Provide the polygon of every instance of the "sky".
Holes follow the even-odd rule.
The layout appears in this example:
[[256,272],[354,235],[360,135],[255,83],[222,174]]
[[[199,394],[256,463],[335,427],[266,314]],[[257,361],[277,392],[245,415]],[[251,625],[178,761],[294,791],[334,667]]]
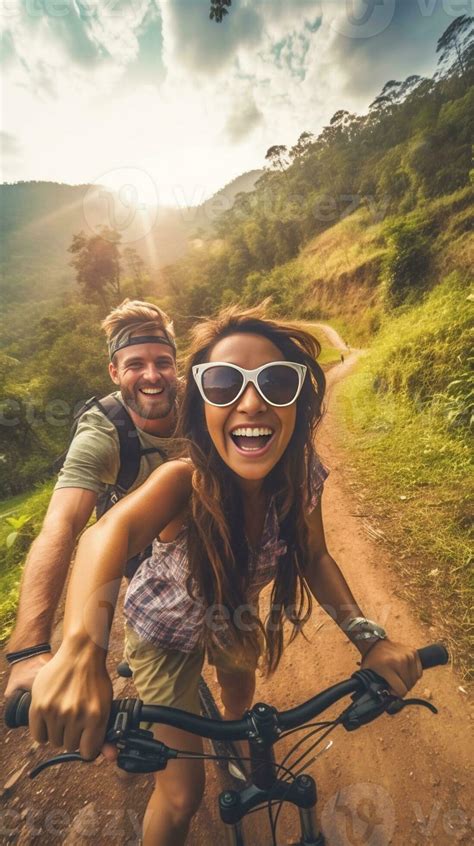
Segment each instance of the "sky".
[[0,0],[2,81],[1,120],[2,180],[38,180],[105,185],[117,191],[129,192],[138,204],[186,206],[199,204],[241,173],[264,166],[266,150],[273,144],[293,145],[303,131],[319,132],[338,108],[363,113],[387,81],[415,74],[432,75],[436,68],[436,40],[456,16],[473,12],[473,0],[233,0],[229,16],[220,25],[209,20],[209,0]]

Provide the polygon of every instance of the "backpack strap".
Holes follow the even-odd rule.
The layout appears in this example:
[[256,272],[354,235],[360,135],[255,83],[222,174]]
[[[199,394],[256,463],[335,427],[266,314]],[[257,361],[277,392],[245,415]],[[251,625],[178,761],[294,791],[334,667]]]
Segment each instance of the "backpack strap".
[[63,466],[70,446],[77,430],[79,422],[84,413],[100,403],[94,395],[84,402],[74,414],[70,432],[68,447],[58,456],[53,460],[52,469],[55,473],[59,473]]
[[[115,483],[113,487],[117,489],[115,495],[103,510],[106,510],[132,487],[139,473],[141,456],[158,452],[165,462],[167,458],[166,452],[157,447],[141,448],[137,430],[129,413],[124,404],[111,394],[99,399],[94,396],[88,399],[79,409],[74,416],[71,431],[71,443],[76,433],[79,422],[82,416],[93,407],[97,407],[102,413],[115,427],[119,441],[119,472]],[[69,447],[54,461],[53,468],[55,472],[59,471],[63,466]],[[107,503],[110,498],[107,494]]]
[[137,478],[140,466],[141,448],[137,430],[125,406],[114,395],[109,395],[96,401],[96,405],[115,427],[119,438],[120,462],[119,471],[115,485],[127,492]]

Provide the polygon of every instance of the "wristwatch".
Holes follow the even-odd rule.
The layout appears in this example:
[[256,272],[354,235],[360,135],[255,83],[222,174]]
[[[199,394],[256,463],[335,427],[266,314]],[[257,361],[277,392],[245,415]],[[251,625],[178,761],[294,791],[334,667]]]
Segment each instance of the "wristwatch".
[[355,642],[373,640],[382,640],[387,638],[387,634],[384,628],[375,622],[363,617],[352,618],[352,619],[342,627],[351,640]]

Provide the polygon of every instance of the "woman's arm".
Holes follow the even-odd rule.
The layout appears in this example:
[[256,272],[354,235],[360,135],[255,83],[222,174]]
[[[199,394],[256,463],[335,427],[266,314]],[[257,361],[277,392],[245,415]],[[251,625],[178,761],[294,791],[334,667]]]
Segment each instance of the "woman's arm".
[[[311,592],[321,606],[344,631],[344,624],[351,618],[365,616],[352,594],[348,585],[337,564],[328,552],[325,540],[320,499],[316,507],[308,517],[310,558],[306,570],[306,580]],[[422,675],[422,667],[416,651],[387,639],[369,643],[362,641],[354,642],[363,658],[361,667],[373,669],[385,678],[394,692],[403,697]]]
[[141,487],[118,503],[96,524],[85,532],[79,543],[67,593],[62,644],[55,656],[39,673],[33,685],[30,715],[30,729],[34,738],[40,742],[50,741],[55,745],[71,750],[79,748],[83,757],[94,757],[101,748],[113,690],[105,666],[109,635],[125,562],[146,547],[164,528],[185,509],[191,490],[192,465],[183,461],[170,461],[157,469]]

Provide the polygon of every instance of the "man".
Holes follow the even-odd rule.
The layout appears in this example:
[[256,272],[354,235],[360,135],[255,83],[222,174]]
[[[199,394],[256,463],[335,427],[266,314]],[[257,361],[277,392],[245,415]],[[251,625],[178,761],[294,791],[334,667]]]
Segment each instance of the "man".
[[[77,538],[87,523],[95,507],[100,514],[125,493],[135,489],[166,459],[176,420],[176,404],[178,384],[176,368],[176,348],[172,324],[165,313],[154,304],[126,300],[101,323],[107,338],[110,357],[109,374],[119,390],[106,399],[108,405],[93,404],[81,417],[56,484],[41,531],[31,547],[24,570],[16,626],[8,645],[7,659],[12,667],[5,695],[9,696],[19,688],[30,689],[37,673],[51,657],[50,640],[54,616],[62,593]],[[126,435],[131,441],[138,439],[138,474],[126,491],[117,486],[124,455],[124,448],[116,421],[107,413],[114,405],[130,424]]]

